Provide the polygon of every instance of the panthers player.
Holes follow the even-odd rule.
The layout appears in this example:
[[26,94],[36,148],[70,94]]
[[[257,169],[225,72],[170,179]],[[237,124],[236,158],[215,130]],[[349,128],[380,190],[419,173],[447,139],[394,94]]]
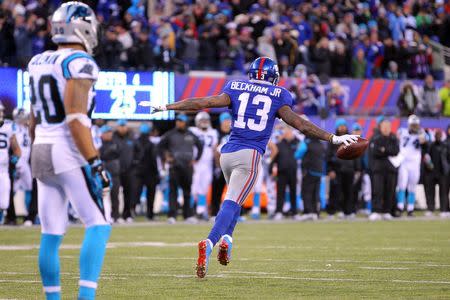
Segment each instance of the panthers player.
[[16,137],[17,141],[20,146],[21,150],[21,156],[16,166],[16,171],[14,185],[14,192],[21,190],[25,192],[25,203],[28,210],[31,200],[32,180],[30,164],[31,140],[29,134],[29,113],[25,109],[21,108],[16,108],[13,112],[13,124]]
[[202,220],[208,220],[207,198],[207,194],[213,178],[213,171],[214,153],[218,143],[218,132],[211,127],[210,115],[206,112],[199,112],[195,118],[195,126],[188,129],[202,141],[204,147],[201,157],[194,167],[194,170],[192,186],[192,195],[197,201],[196,213]]
[[[3,222],[3,216],[4,210],[7,210],[9,206],[10,198],[11,185],[9,173],[9,166],[10,162],[13,166],[19,161],[21,154],[21,150],[16,138],[12,121],[4,119],[4,114],[5,108],[0,101],[0,223]],[[10,150],[12,153],[11,157],[9,154]]]
[[424,131],[420,127],[420,119],[415,114],[408,117],[408,128],[400,128],[398,131],[398,136],[400,144],[400,154],[403,159],[402,163],[400,164],[399,171],[397,189],[397,207],[401,214],[404,209],[406,195],[406,191],[408,192],[407,205],[407,212],[408,216],[413,216],[415,201],[415,191],[420,178],[420,170],[422,154],[422,147],[426,142],[426,136]]
[[31,134],[34,139],[31,160],[33,177],[37,178],[38,206],[42,234],[39,255],[39,270],[47,299],[61,299],[59,248],[66,230],[69,201],[86,227],[85,235],[80,252],[80,262],[79,299],[94,299],[98,280],[101,270],[107,242],[111,232],[109,207],[103,201],[103,194],[109,189],[110,181],[94,146],[90,130],[91,122],[87,115],[93,97],[93,84],[97,79],[99,70],[91,55],[97,44],[97,30],[98,24],[93,10],[88,6],[79,2],[68,2],[61,5],[54,13],[51,20],[52,26],[52,39],[58,46],[57,51],[47,51],[32,58],[28,66],[32,101],[31,118]]
[[292,111],[293,100],[291,95],[286,89],[277,86],[279,78],[278,66],[273,60],[267,57],[259,57],[251,64],[248,72],[249,80],[233,80],[229,81],[220,95],[201,98],[194,98],[167,105],[152,107],[156,111],[176,110],[181,111],[201,110],[206,108],[221,107],[231,107],[233,123],[229,140],[221,149],[220,164],[228,185],[227,194],[208,237],[198,243],[198,257],[196,269],[197,276],[201,278],[206,276],[210,256],[214,246],[222,238],[219,248],[218,259],[221,264],[228,265],[231,256],[232,242],[232,235],[240,214],[241,206],[248,195],[252,190],[259,173],[261,158],[264,153],[277,117],[282,118],[286,123],[308,135],[336,144],[343,144],[348,145],[357,141],[357,136],[351,135],[336,136],[323,130],[312,123],[305,120]]

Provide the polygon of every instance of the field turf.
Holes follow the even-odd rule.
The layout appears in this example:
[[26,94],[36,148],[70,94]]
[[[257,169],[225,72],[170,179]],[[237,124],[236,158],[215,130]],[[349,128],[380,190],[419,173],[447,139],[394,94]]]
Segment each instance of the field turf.
[[[450,299],[450,220],[416,220],[368,223],[363,221],[350,222],[285,223],[261,222],[239,224],[234,237],[234,250],[231,264],[226,267],[219,265],[214,254],[211,260],[208,278],[201,280],[197,279],[194,274],[197,242],[207,234],[211,224],[193,225],[140,224],[114,227],[98,290],[98,299],[297,299],[301,298],[330,299],[399,299]],[[0,233],[0,299],[43,299],[43,295],[37,265],[39,229],[2,227]],[[75,299],[78,279],[78,255],[84,229],[72,226],[66,235],[61,252],[63,299]]]

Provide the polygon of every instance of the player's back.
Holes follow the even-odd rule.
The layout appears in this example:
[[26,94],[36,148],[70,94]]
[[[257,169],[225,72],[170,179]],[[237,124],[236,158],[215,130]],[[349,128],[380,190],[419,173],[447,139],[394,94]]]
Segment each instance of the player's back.
[[13,123],[9,120],[4,120],[3,124],[0,127],[0,173],[8,172],[9,155],[10,141],[11,136],[14,134],[13,125]]
[[400,152],[405,157],[404,161],[407,162],[411,161],[419,163],[421,159],[421,148],[419,138],[419,133],[412,133],[406,128],[401,128],[398,130],[398,134],[400,145]]
[[[52,167],[57,173],[69,170],[82,165],[86,163],[77,148],[73,140],[68,126],[65,120],[66,116],[64,106],[64,95],[67,81],[71,79],[87,79],[95,81],[98,76],[98,67],[92,57],[83,51],[67,48],[63,48],[56,51],[47,51],[32,58],[28,66],[30,80],[31,98],[32,106],[36,124],[34,144],[41,144],[54,145],[49,152],[53,153],[50,159],[56,163]],[[93,88],[88,94],[88,109],[91,105],[93,96]]]
[[200,159],[200,163],[205,163],[210,164],[212,161],[214,157],[214,150],[218,143],[218,134],[216,130],[212,128],[208,128],[207,130],[203,130],[197,127],[190,127],[189,130],[194,134],[202,141],[203,145],[203,150],[202,155]]
[[[94,60],[86,52],[67,48],[64,48],[56,51],[47,51],[37,55],[32,58],[28,66],[30,78],[31,100],[36,122],[36,143],[47,142],[52,143],[57,140],[70,138],[70,130],[65,122],[64,95],[67,80],[72,79],[89,79],[96,80],[98,76],[98,68]],[[91,105],[93,93],[91,92],[88,105]]]
[[17,123],[13,123],[13,126],[16,138],[18,143],[21,150],[21,158],[19,159],[23,160],[28,161],[30,157],[31,147],[31,139],[29,135],[29,131],[28,127],[25,126]]
[[222,153],[233,152],[243,149],[254,149],[261,153],[264,153],[274,125],[279,109],[284,106],[292,106],[293,100],[291,95],[287,90],[282,87],[276,86],[264,81],[248,80],[232,80],[226,86],[223,92],[229,95],[231,102],[230,108],[233,120],[231,134],[227,143],[221,150]]

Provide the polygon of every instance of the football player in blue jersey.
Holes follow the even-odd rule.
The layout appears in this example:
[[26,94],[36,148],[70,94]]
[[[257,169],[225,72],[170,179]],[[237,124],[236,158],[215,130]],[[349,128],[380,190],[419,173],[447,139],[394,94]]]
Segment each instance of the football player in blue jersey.
[[292,111],[293,99],[290,93],[282,87],[277,86],[279,78],[278,66],[273,60],[267,57],[259,57],[251,65],[248,72],[249,80],[230,80],[220,95],[201,98],[194,98],[163,106],[150,106],[153,112],[170,110],[183,111],[193,111],[207,108],[230,107],[233,120],[231,134],[229,140],[221,149],[220,164],[228,186],[227,194],[209,236],[198,243],[198,257],[196,271],[198,277],[202,278],[206,276],[210,256],[214,247],[220,240],[218,256],[219,262],[223,265],[227,265],[231,259],[232,235],[240,214],[241,206],[253,188],[261,169],[261,158],[264,153],[277,117],[308,136],[327,141],[334,144],[349,144],[357,141],[358,136],[354,135],[336,136],[327,132],[301,117]]

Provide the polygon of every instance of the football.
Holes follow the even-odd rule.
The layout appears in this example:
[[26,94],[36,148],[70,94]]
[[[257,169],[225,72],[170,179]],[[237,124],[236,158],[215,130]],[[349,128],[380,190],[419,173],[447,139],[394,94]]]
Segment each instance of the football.
[[337,157],[341,159],[347,160],[351,160],[355,159],[359,157],[364,153],[367,148],[369,144],[368,140],[367,140],[363,138],[359,137],[357,142],[346,146],[344,144],[340,145],[337,151]]

